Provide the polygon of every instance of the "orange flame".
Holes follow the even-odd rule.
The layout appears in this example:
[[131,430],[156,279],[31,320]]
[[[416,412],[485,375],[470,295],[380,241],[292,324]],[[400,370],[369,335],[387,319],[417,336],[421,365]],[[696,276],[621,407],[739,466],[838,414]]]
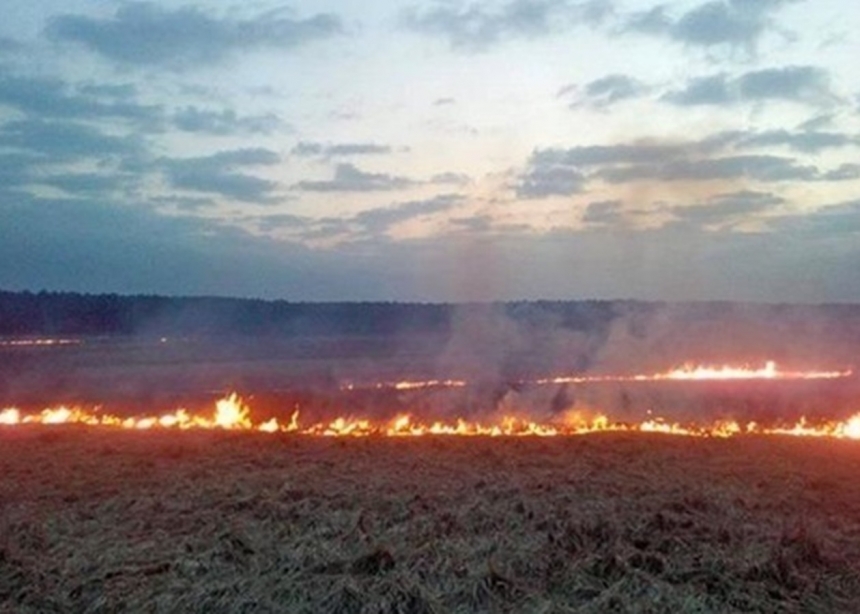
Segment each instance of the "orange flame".
[[853,373],[851,369],[826,371],[786,371],[779,369],[774,361],[767,361],[762,368],[722,366],[707,366],[686,364],[680,367],[656,374],[573,376],[564,376],[535,380],[539,384],[586,383],[613,382],[704,381],[753,380],[824,380],[850,377]]
[[835,438],[860,440],[860,412],[844,421],[830,421],[814,423],[805,418],[788,425],[764,426],[754,422],[718,421],[708,424],[691,424],[671,423],[659,418],[650,418],[639,423],[612,422],[606,415],[597,415],[590,419],[577,416],[559,422],[540,423],[512,416],[504,416],[496,422],[488,423],[459,419],[449,422],[438,421],[430,423],[422,422],[407,414],[400,415],[388,421],[375,422],[370,419],[339,417],[331,421],[300,425],[298,410],[293,413],[288,424],[281,424],[275,417],[257,423],[251,418],[250,410],[236,394],[217,400],[213,416],[192,415],[182,408],[164,415],[125,418],[77,408],[49,408],[34,414],[24,414],[16,408],[0,409],[0,428],[21,425],[57,425],[68,424],[121,429],[218,429],[272,433],[291,433],[310,436],[345,437],[379,436],[394,437],[438,436],[545,437],[578,435],[601,432],[638,432],[685,436],[725,438],[742,435],[770,435]]
[[[764,426],[754,422],[718,421],[708,424],[681,424],[650,417],[639,423],[612,422],[605,414],[589,417],[571,413],[559,421],[540,423],[513,416],[504,416],[492,423],[464,420],[423,422],[406,413],[386,422],[342,416],[328,422],[300,425],[298,408],[293,412],[288,423],[281,424],[275,416],[261,422],[252,418],[250,409],[236,393],[216,401],[213,416],[193,415],[183,408],[158,416],[128,417],[62,406],[45,409],[37,413],[25,414],[16,408],[0,409],[0,427],[23,425],[54,425],[69,424],[122,429],[218,429],[272,433],[292,433],[311,436],[346,437],[376,436],[409,437],[434,435],[507,437],[516,436],[550,437],[614,431],[705,437],[729,437],[741,435],[771,435],[860,439],[860,412],[845,421],[813,422],[802,416],[796,423]],[[760,368],[686,366],[654,375],[565,377],[533,381],[538,384],[619,381],[793,379],[831,379],[851,376],[851,371],[817,371],[799,372],[779,370],[774,362],[770,361]],[[402,382],[380,385],[408,391],[433,386],[466,386],[465,382],[458,380],[431,380],[427,382]]]

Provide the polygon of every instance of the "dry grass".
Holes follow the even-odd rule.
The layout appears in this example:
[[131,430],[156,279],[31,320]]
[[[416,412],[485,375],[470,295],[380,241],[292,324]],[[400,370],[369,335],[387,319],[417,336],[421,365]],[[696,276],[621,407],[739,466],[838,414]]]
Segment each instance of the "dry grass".
[[232,433],[106,432],[69,428],[0,430],[0,612],[485,612],[856,612],[860,589],[860,447],[852,442],[743,438],[724,441],[621,434],[550,440],[514,439],[328,440]]

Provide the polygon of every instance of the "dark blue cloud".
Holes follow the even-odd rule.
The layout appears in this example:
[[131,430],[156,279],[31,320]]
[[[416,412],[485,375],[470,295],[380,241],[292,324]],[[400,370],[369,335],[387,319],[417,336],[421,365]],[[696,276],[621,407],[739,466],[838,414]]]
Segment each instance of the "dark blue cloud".
[[123,206],[92,198],[47,199],[0,189],[0,263],[0,287],[11,289],[43,289],[101,292],[288,297],[311,299],[375,298],[386,296],[385,280],[376,262],[369,264],[360,256],[313,251],[291,242],[266,240],[225,224],[195,217],[157,214],[144,201]]
[[153,129],[160,124],[162,117],[162,108],[157,105],[140,105],[126,98],[128,97],[103,99],[104,92],[93,86],[83,92],[74,93],[62,80],[0,73],[0,104],[17,110],[29,116],[44,119],[107,120],[123,120]]
[[624,225],[626,219],[623,210],[623,202],[619,200],[608,200],[592,202],[587,205],[583,218],[583,222],[588,224],[609,225]]
[[690,205],[682,205],[670,207],[669,211],[674,217],[677,224],[702,228],[727,228],[733,225],[772,210],[786,202],[784,198],[770,192],[743,190],[732,193],[726,193],[714,195],[703,202]]
[[429,199],[404,202],[390,206],[362,211],[353,217],[351,221],[361,226],[370,234],[378,234],[386,231],[395,224],[437,213],[449,211],[462,201],[462,197],[454,194],[444,194]]
[[624,31],[665,37],[686,45],[711,48],[722,46],[744,49],[752,53],[764,34],[775,27],[774,16],[780,8],[798,0],[711,0],[694,7],[675,18],[671,17],[665,5],[659,5],[649,10],[628,16],[623,27]]
[[495,44],[518,38],[537,38],[559,30],[569,29],[578,25],[596,26],[612,15],[612,2],[608,0],[589,0],[582,2],[572,2],[568,0],[511,0],[495,9],[476,3],[461,7],[456,7],[449,4],[440,4],[428,9],[412,8],[405,13],[403,21],[408,28],[414,31],[447,39],[453,48],[473,51],[485,49]]
[[223,136],[234,135],[269,135],[284,127],[281,121],[275,114],[249,115],[241,115],[232,109],[223,109],[219,110],[203,109],[193,106],[187,106],[174,112],[172,119],[173,125],[178,129],[185,132],[207,134]]
[[302,141],[292,148],[291,154],[298,157],[315,157],[326,158],[359,156],[389,154],[393,152],[392,146],[368,142],[344,143],[329,143],[327,144],[315,142]]
[[333,179],[327,180],[306,180],[296,183],[294,187],[299,190],[313,192],[365,192],[398,190],[413,186],[416,182],[405,177],[398,176],[385,173],[373,173],[362,171],[354,165],[347,163],[341,163],[335,167]]
[[700,181],[749,179],[763,182],[808,181],[818,179],[821,172],[813,165],[804,165],[791,158],[769,155],[734,155],[692,160],[676,160],[602,169],[596,175],[609,183],[619,184],[634,181],[652,180],[665,181]]
[[78,15],[63,15],[52,18],[46,32],[55,40],[77,43],[115,62],[141,66],[154,65],[171,68],[184,68],[217,63],[237,52],[261,49],[291,49],[313,41],[331,37],[343,31],[340,20],[334,15],[321,13],[305,19],[296,19],[275,11],[244,19],[213,16],[196,7],[184,7],[173,10],[148,2],[121,3],[112,18],[102,19]]
[[562,89],[559,95],[566,95],[573,94],[572,108],[583,107],[590,107],[598,109],[606,109],[620,102],[640,97],[649,91],[647,87],[638,80],[628,75],[620,74],[611,74],[592,81],[580,88],[575,86],[568,86]]
[[847,133],[814,131],[792,132],[785,130],[770,130],[761,132],[748,134],[739,138],[735,147],[740,148],[765,147],[775,147],[784,146],[794,150],[806,153],[817,153],[826,149],[839,148],[860,145],[860,136]]
[[273,192],[279,187],[276,182],[259,178],[236,170],[241,167],[270,166],[280,162],[280,156],[270,150],[256,148],[224,151],[207,156],[187,158],[165,158],[158,161],[156,165],[162,169],[172,187],[184,190],[219,195],[236,200],[263,204],[273,202]]
[[83,123],[67,121],[53,121],[38,119],[12,120],[0,126],[0,146],[45,155],[46,161],[53,162],[68,161],[81,158],[100,159],[139,155],[144,149],[143,139],[136,136],[117,136]]
[[574,194],[582,191],[587,178],[578,170],[570,166],[545,164],[532,164],[529,170],[520,177],[520,181],[515,187],[515,192],[518,198],[526,199],[543,198],[551,196],[562,196]]
[[837,100],[831,91],[829,74],[826,70],[812,66],[786,66],[746,72],[734,78],[724,74],[713,75],[691,79],[682,89],[669,92],[662,97],[664,101],[680,106],[715,105],[724,105],[742,102],[756,102],[774,100],[784,100],[819,105],[831,105]]

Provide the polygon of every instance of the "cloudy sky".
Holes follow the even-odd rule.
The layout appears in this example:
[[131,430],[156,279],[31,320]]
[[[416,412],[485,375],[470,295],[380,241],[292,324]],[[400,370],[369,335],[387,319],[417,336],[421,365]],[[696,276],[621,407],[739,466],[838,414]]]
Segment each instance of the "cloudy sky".
[[0,26],[0,289],[247,296],[301,300],[452,300],[626,298],[674,300],[860,301],[860,72],[856,68],[860,11],[853,0],[620,0],[368,1],[128,2],[113,0],[42,0],[9,3]]

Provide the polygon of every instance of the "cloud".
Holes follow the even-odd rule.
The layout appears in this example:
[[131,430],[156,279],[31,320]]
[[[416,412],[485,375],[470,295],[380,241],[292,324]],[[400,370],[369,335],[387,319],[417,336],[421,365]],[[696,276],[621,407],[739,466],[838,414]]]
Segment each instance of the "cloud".
[[860,233],[860,200],[853,200],[824,206],[813,212],[800,215],[786,215],[770,220],[770,225],[775,232],[785,233],[789,232],[801,235],[825,237],[831,240],[841,238],[847,235],[851,236]]
[[429,182],[434,184],[445,185],[465,186],[471,183],[471,178],[467,174],[452,172],[442,172],[444,173],[439,173],[432,176]]
[[552,196],[566,196],[582,191],[585,180],[585,176],[578,170],[569,166],[546,164],[532,164],[528,171],[520,177],[520,182],[515,188],[515,192],[518,198],[529,199],[537,199]]
[[755,102],[771,100],[784,100],[816,105],[833,103],[836,99],[830,88],[830,76],[824,69],[811,66],[788,66],[747,72],[735,78],[722,74],[692,79],[682,89],[668,92],[660,99],[679,106],[722,105],[744,102]]
[[34,119],[12,120],[0,126],[0,146],[42,154],[51,162],[68,161],[75,159],[88,158],[103,160],[120,156],[133,156],[141,153],[143,147],[141,139],[135,136],[117,136],[107,134],[94,127],[77,122]]
[[583,222],[588,224],[605,225],[622,225],[625,219],[623,212],[623,203],[619,200],[607,200],[589,203],[586,208],[583,218]]
[[315,142],[301,141],[291,151],[292,155],[299,157],[315,157],[326,158],[389,154],[393,151],[391,146],[373,143],[348,143],[326,144]]
[[150,127],[156,126],[161,121],[162,111],[161,106],[151,105],[141,105],[112,95],[109,100],[104,100],[105,91],[93,86],[74,93],[62,80],[56,79],[12,75],[14,74],[0,74],[0,104],[13,108],[29,116],[39,118],[52,119],[101,120],[106,118],[122,120]]
[[209,156],[188,158],[168,158],[160,160],[158,164],[163,170],[171,186],[179,189],[220,195],[235,200],[260,203],[272,202],[272,193],[277,187],[278,183],[236,171],[236,167],[261,166],[270,166],[278,163],[281,159],[276,153],[262,148],[223,151]]
[[704,47],[724,46],[744,49],[752,54],[763,35],[775,26],[774,15],[780,8],[797,0],[712,0],[699,5],[674,18],[669,15],[665,5],[659,5],[648,10],[630,15],[623,26],[624,31],[651,35],[664,36],[686,45]]
[[41,179],[40,183],[58,188],[71,195],[101,195],[119,190],[128,184],[128,178],[118,174],[74,173],[62,173],[49,176]]
[[8,188],[13,186],[26,185],[31,181],[32,169],[44,160],[41,156],[28,153],[18,153],[0,153],[0,185]]
[[785,146],[794,150],[806,153],[817,153],[826,149],[847,147],[860,145],[860,136],[836,132],[818,132],[814,131],[800,132],[792,132],[785,130],[770,130],[757,133],[752,133],[741,138],[737,142],[736,147],[741,148]]
[[294,187],[303,191],[320,192],[360,192],[387,191],[403,189],[411,186],[416,183],[408,178],[382,173],[374,173],[364,172],[348,162],[336,165],[333,179],[316,181],[306,180],[296,183]]
[[218,111],[203,109],[193,106],[189,106],[175,112],[172,119],[175,127],[185,132],[219,135],[260,134],[265,135],[271,134],[283,126],[281,120],[274,114],[253,115],[241,116],[231,109],[225,109]]
[[724,74],[706,76],[689,80],[683,89],[668,92],[662,96],[661,100],[680,106],[713,105],[723,105],[738,102],[740,98],[737,91],[733,91],[728,77]]
[[258,228],[264,231],[269,231],[287,228],[303,228],[307,226],[310,220],[308,218],[291,214],[267,214],[249,219],[249,221],[253,221],[257,223]]
[[184,7],[173,10],[148,2],[131,2],[120,5],[112,17],[102,19],[79,15],[60,15],[51,19],[46,31],[55,40],[78,43],[108,59],[123,64],[139,66],[158,66],[174,69],[181,69],[195,66],[215,64],[238,52],[265,49],[291,49],[313,41],[331,37],[343,31],[340,20],[334,15],[321,13],[305,19],[297,19],[286,16],[280,10],[264,13],[248,19],[221,18],[208,14],[196,7]]
[[16,264],[0,268],[0,287],[11,289],[46,289],[85,292],[154,293],[172,295],[220,295],[270,297],[299,296],[307,300],[377,299],[384,295],[387,281],[378,262],[370,265],[349,253],[311,250],[291,241],[274,241],[210,219],[184,215],[160,215],[144,202],[131,202],[126,206],[115,206],[94,198],[41,198],[0,189],[0,262]]
[[686,143],[662,143],[644,141],[611,145],[577,146],[565,149],[559,148],[538,149],[532,155],[529,163],[533,166],[542,166],[561,165],[581,167],[589,167],[609,164],[630,163],[646,163],[661,159],[685,157],[705,148],[704,142]]
[[588,83],[581,89],[569,86],[561,90],[560,95],[576,91],[576,96],[571,104],[571,108],[582,107],[590,107],[598,109],[606,109],[619,102],[640,97],[648,91],[647,87],[639,81],[627,75],[619,74],[611,74]]
[[316,218],[287,214],[271,214],[248,218],[264,231],[288,231],[293,238],[302,241],[312,241],[337,239],[338,244],[362,242],[385,235],[393,226],[408,221],[452,210],[465,199],[460,194],[441,194],[431,198],[397,203],[387,206],[364,210],[351,217],[334,218],[330,217]]
[[749,72],[742,75],[737,79],[737,84],[739,95],[742,100],[761,100],[780,99],[821,103],[836,100],[830,89],[830,77],[826,70],[812,66],[799,66],[793,65],[780,68],[772,68]]
[[362,211],[353,217],[351,221],[361,226],[368,232],[372,234],[384,233],[396,224],[441,212],[449,211],[463,200],[462,196],[454,194],[444,194],[429,199],[404,202],[390,206]]
[[0,52],[4,52],[17,50],[22,47],[21,43],[11,38],[3,36],[0,36]]
[[699,181],[749,179],[765,182],[800,181],[816,180],[820,175],[817,167],[810,165],[801,165],[791,158],[769,155],[740,155],[709,158],[697,160],[677,160],[601,169],[596,175],[609,183],[616,184],[646,180],[675,181]]
[[662,35],[668,33],[672,27],[673,21],[667,14],[666,5],[658,5],[646,11],[634,13],[628,16],[624,26],[624,30],[631,32],[654,35]]
[[797,129],[804,131],[815,131],[832,126],[835,118],[834,114],[829,113],[827,114],[823,114],[817,115],[805,121],[797,126]]
[[216,135],[271,134],[282,126],[281,121],[273,114],[243,116],[230,109],[216,111],[189,106],[174,111],[169,117],[162,105],[143,105],[135,102],[136,88],[129,84],[82,84],[73,86],[58,79],[15,75],[0,73],[0,104],[17,110],[30,117],[44,119],[67,119],[103,123],[107,120],[118,120],[152,132],[160,132],[169,124],[181,131]]
[[[772,130],[768,131],[730,131],[715,133],[698,140],[667,142],[646,139],[625,143],[538,149],[531,154],[516,189],[517,196],[524,199],[573,194],[584,191],[591,182],[598,181],[616,185],[637,182],[652,182],[758,181],[762,183],[828,181],[850,181],[857,178],[858,166],[851,161],[829,171],[822,171],[817,165],[802,158],[774,154],[770,151],[778,145],[806,154],[815,154],[826,149],[860,146],[860,136],[833,132],[795,132]],[[762,150],[754,153],[742,153],[747,150]]]
[[860,164],[854,163],[844,163],[837,168],[828,172],[823,175],[822,179],[826,181],[848,181],[860,179]]
[[612,14],[612,3],[608,0],[590,0],[578,3],[567,0],[510,0],[494,10],[477,2],[461,8],[446,4],[440,4],[428,9],[413,8],[405,12],[403,21],[407,27],[417,32],[446,39],[453,49],[475,51],[482,50],[511,39],[531,39],[540,37],[556,31],[568,29],[578,25],[597,26]]
[[703,203],[670,207],[669,210],[679,224],[713,230],[726,230],[758,214],[765,212],[785,203],[784,198],[769,192],[745,190],[732,193],[719,194],[711,197]]
[[455,233],[459,232],[466,233],[475,233],[482,234],[491,231],[494,225],[494,219],[489,215],[484,214],[465,217],[457,217],[449,219],[449,223],[454,230]]

